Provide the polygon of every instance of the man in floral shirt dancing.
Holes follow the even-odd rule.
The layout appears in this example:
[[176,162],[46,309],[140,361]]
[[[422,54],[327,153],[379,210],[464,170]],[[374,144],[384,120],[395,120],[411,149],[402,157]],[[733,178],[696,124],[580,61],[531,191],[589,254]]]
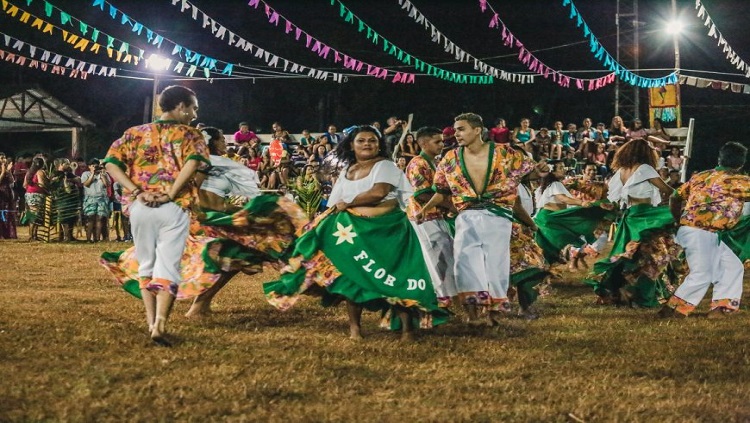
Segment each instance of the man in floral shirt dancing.
[[159,345],[169,346],[165,327],[180,281],[180,263],[189,231],[189,216],[187,212],[197,197],[197,191],[204,176],[195,172],[207,169],[210,164],[208,149],[201,133],[187,124],[197,117],[198,102],[193,90],[180,86],[169,86],[160,94],[159,105],[164,112],[155,122],[130,128],[110,148],[104,161],[106,169],[125,192],[122,198],[123,212],[130,216],[132,233],[139,265],[139,284],[152,340]]
[[722,233],[732,229],[742,216],[743,203],[750,200],[750,178],[740,172],[745,163],[747,148],[737,142],[729,142],[720,149],[718,162],[719,166],[714,169],[695,174],[689,181],[676,190],[670,200],[671,212],[680,225],[675,240],[684,248],[690,272],[683,283],[658,314],[663,317],[685,317],[692,312],[702,299],[709,287],[713,284],[713,297],[708,318],[720,318],[735,312],[739,309],[744,273],[743,263],[722,239]]

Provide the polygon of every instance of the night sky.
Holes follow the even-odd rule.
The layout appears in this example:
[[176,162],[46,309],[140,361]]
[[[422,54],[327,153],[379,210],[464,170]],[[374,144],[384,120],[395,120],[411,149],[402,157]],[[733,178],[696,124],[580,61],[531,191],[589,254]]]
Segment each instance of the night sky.
[[[370,77],[349,77],[345,83],[298,78],[263,78],[181,82],[197,91],[200,104],[199,121],[234,132],[239,121],[249,121],[252,127],[266,133],[273,121],[279,121],[293,133],[306,128],[319,132],[330,122],[340,127],[414,113],[416,125],[448,126],[456,114],[466,111],[479,112],[488,123],[497,117],[505,117],[511,126],[522,117],[531,117],[533,127],[550,126],[555,119],[579,124],[585,116],[609,124],[614,111],[614,84],[592,93],[563,88],[538,76],[531,86],[497,81],[490,85],[461,85],[418,74],[414,85],[395,84]],[[0,82],[4,85],[39,85],[98,125],[87,134],[89,156],[102,155],[107,145],[127,127],[144,122],[144,103],[154,86],[146,69],[112,61],[105,54],[81,53],[63,41],[58,30],[50,37],[4,14],[0,18],[0,31],[39,47],[96,64],[119,67],[118,75],[147,79],[90,77],[84,82],[0,61]],[[597,78],[608,73],[589,51],[588,44],[560,0],[489,1],[506,25],[537,57],[553,68],[581,78]],[[517,59],[516,51],[503,46],[499,31],[488,28],[491,15],[480,11],[478,1],[414,0],[413,4],[445,35],[460,48],[498,68],[513,72],[529,72]],[[112,0],[111,4],[138,22],[178,44],[220,60],[250,66],[257,70],[235,68],[235,74],[269,74],[264,62],[216,38],[169,0],[129,1]],[[696,164],[701,167],[714,165],[716,146],[731,139],[746,143],[746,123],[750,114],[750,95],[682,86],[683,116],[696,118]],[[400,71],[413,71],[370,42],[352,25],[339,18],[339,6],[324,0],[268,0],[268,4],[293,23],[336,50],[377,66]],[[285,33],[283,22],[277,27],[270,25],[262,7],[252,10],[245,1],[192,0],[195,5],[231,31],[270,52],[303,65],[336,72],[353,73],[323,59]],[[432,40],[428,31],[414,22],[400,7],[398,0],[365,1],[344,1],[345,5],[384,38],[422,60],[456,72],[476,73],[469,64],[459,63]],[[693,0],[677,2],[687,26],[680,40],[682,74],[750,84],[729,62],[696,15]],[[671,38],[661,30],[671,13],[669,0],[640,1],[641,41],[640,66],[644,77],[666,76],[675,65]],[[108,14],[92,6],[92,1],[54,0],[50,3],[89,25],[147,51],[169,57],[173,44],[165,41],[161,52]],[[705,6],[728,42],[743,59],[750,60],[750,45],[743,18],[750,12],[750,2],[739,0],[704,0]],[[579,1],[575,4],[593,32],[612,55],[616,54],[615,0]],[[11,0],[13,4],[60,26],[59,11],[46,19],[44,0]],[[0,136],[0,150],[16,154],[23,151],[23,141],[39,137],[26,133]],[[646,117],[647,92],[641,89],[642,117]]]

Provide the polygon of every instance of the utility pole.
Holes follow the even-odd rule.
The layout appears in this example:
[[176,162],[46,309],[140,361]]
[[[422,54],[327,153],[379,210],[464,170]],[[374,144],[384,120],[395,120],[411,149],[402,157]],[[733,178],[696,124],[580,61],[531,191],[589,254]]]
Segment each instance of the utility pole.
[[[637,71],[639,67],[639,28],[641,24],[638,19],[638,0],[617,0],[616,26],[617,30],[617,45],[616,60],[624,67]],[[618,78],[615,87],[615,103],[614,114],[622,117],[624,121],[628,122],[640,117],[639,111],[640,107],[639,94],[639,88],[624,82]]]

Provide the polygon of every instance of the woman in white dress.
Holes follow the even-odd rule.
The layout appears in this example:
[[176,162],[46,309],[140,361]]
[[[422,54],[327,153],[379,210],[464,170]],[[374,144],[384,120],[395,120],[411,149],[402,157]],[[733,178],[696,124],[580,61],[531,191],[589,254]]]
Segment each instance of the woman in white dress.
[[296,242],[289,265],[282,272],[280,279],[263,285],[268,301],[281,310],[289,309],[303,293],[320,295],[324,306],[336,305],[344,299],[347,304],[351,339],[361,339],[360,318],[363,308],[385,311],[392,309],[400,318],[391,320],[392,329],[402,328],[402,339],[413,338],[412,319],[421,316],[421,327],[429,327],[447,320],[447,312],[438,308],[437,300],[422,253],[419,241],[402,209],[411,193],[411,188],[404,174],[388,159],[385,142],[378,130],[369,126],[360,126],[353,129],[334,151],[341,172],[328,199],[329,209],[317,218]]
[[536,204],[538,210],[534,219],[539,228],[535,237],[537,243],[544,251],[546,260],[551,264],[568,260],[564,253],[570,248],[571,252],[570,263],[571,267],[577,264],[582,253],[582,247],[597,240],[594,233],[599,224],[610,212],[612,205],[605,202],[595,202],[585,201],[575,198],[565,187],[561,182],[565,175],[565,168],[562,161],[553,161],[551,171],[542,177],[541,183],[535,192]]
[[661,178],[655,168],[658,160],[658,154],[645,139],[634,139],[621,147],[615,155],[612,165],[616,172],[609,182],[608,197],[611,201],[619,204],[623,213],[618,223],[613,246],[609,256],[596,262],[588,283],[593,286],[600,303],[624,303],[646,307],[657,307],[671,295],[672,285],[681,269],[678,257],[682,249],[674,241],[673,232],[674,220],[667,206],[658,206],[663,195],[668,197],[673,191]]

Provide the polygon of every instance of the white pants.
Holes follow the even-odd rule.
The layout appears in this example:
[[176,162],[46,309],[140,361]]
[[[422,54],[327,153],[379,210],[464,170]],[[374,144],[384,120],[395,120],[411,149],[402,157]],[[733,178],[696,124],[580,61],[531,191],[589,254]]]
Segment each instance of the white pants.
[[153,278],[153,280],[168,281],[174,284],[181,282],[180,263],[189,231],[189,214],[173,202],[164,204],[157,208],[151,208],[139,201],[135,201],[130,210],[130,219],[136,258],[139,263],[139,275],[142,279],[147,278]]
[[451,297],[455,296],[458,292],[456,288],[454,273],[454,263],[453,240],[447,223],[441,219],[426,221],[421,224],[411,221],[413,227],[419,239],[423,255],[437,296],[439,301],[449,302]]
[[510,240],[512,229],[512,224],[510,220],[496,215],[486,210],[467,210],[459,213],[456,222],[456,233],[454,242],[455,274],[457,289],[459,293],[472,292],[488,292],[493,299],[506,299],[509,285],[510,271]]
[[742,286],[744,274],[744,267],[740,260],[725,243],[720,242],[716,233],[692,227],[683,226],[677,231],[676,242],[684,248],[690,272],[683,283],[679,286],[674,295],[693,306],[698,306],[709,287],[713,283],[713,301],[724,300],[736,301],[738,307],[742,292]]

